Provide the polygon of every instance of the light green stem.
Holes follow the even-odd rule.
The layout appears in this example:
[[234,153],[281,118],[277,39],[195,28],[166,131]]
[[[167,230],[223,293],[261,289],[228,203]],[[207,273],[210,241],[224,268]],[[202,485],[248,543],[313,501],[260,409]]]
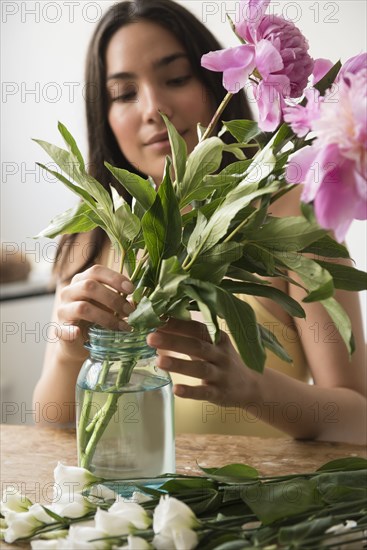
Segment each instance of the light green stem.
[[79,451],[81,455],[83,455],[88,438],[87,425],[89,418],[90,411],[92,403],[92,400],[94,392],[91,390],[85,390],[84,396],[81,413],[79,421],[78,430],[78,441]]
[[200,142],[204,141],[206,139],[210,136],[216,125],[218,121],[220,116],[226,107],[233,95],[231,92],[228,92],[220,104],[215,113],[207,128],[200,140]]
[[84,426],[83,435],[81,431],[79,438],[85,441],[86,435],[93,430],[85,449],[81,447],[81,466],[88,469],[92,460],[97,445],[109,423],[117,409],[118,401],[122,394],[122,393],[118,390],[129,382],[133,370],[136,364],[135,360],[127,364],[122,363],[118,371],[115,385],[110,390],[106,401],[102,408],[97,412],[88,426]]

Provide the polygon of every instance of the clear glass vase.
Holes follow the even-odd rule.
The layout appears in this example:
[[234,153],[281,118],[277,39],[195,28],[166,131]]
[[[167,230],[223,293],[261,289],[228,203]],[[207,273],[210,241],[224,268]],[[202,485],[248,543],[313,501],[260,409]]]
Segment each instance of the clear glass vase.
[[113,479],[135,479],[145,477],[152,477],[175,470],[174,417],[172,383],[169,373],[162,371],[155,366],[156,351],[145,343],[148,332],[118,332],[107,330],[94,326],[89,329],[89,340],[85,347],[89,350],[89,356],[83,365],[78,377],[76,389],[78,457],[78,465],[88,469],[98,476]]

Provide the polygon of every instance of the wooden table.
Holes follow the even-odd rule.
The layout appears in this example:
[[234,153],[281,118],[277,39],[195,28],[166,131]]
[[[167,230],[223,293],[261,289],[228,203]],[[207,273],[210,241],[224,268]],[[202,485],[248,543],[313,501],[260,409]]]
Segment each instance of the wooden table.
[[[274,475],[309,472],[313,471],[327,461],[348,456],[367,456],[366,446],[362,446],[332,443],[302,442],[284,438],[272,439],[238,436],[181,434],[176,437],[176,453],[177,471],[181,473],[198,474],[200,471],[197,464],[209,467],[214,467],[235,462],[245,463],[257,468],[264,475]],[[15,485],[34,502],[49,503],[52,497],[53,471],[58,461],[75,466],[77,462],[75,434],[75,430],[42,428],[30,426],[22,426],[0,425],[1,486],[2,490],[11,484]],[[15,545],[0,545],[0,548],[11,548]]]

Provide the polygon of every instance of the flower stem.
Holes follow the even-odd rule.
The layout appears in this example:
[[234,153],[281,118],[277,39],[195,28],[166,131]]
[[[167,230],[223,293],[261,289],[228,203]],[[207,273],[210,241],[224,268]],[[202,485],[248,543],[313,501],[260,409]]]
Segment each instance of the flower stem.
[[228,92],[220,104],[208,126],[200,140],[200,142],[201,142],[208,138],[214,129],[218,121],[220,116],[226,107],[233,95],[231,92]]

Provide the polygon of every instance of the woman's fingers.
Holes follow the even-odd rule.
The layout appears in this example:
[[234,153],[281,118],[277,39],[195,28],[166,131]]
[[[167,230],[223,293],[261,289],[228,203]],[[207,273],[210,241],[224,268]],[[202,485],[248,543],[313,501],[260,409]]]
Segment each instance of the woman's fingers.
[[191,361],[165,355],[158,355],[156,365],[160,368],[168,371],[190,376],[194,378],[201,379],[207,382],[214,382],[217,378],[217,367],[208,361],[192,360]]
[[76,302],[71,302],[61,305],[59,309],[59,319],[63,324],[78,325],[81,320],[89,323],[101,325],[112,330],[128,330],[129,328],[127,323],[115,315],[87,301],[74,301]]
[[126,294],[131,294],[134,290],[134,285],[123,275],[115,271],[100,265],[94,265],[83,272],[76,275],[72,278],[71,284],[84,280],[88,279],[95,280],[99,282],[109,286],[113,288],[118,292],[122,292]]
[[179,397],[192,399],[206,401],[217,402],[217,389],[213,386],[201,385],[203,386],[191,386],[178,384],[173,387],[174,394]]
[[180,333],[170,333],[160,330],[159,330],[147,336],[147,342],[151,347],[155,347],[159,349],[168,350],[188,355],[197,358],[211,362],[217,362],[219,349],[210,342],[208,341],[193,337],[189,337]]
[[126,299],[126,297],[100,283],[99,281],[90,278],[82,279],[64,288],[61,293],[62,302],[83,302],[83,301],[101,304],[106,310],[106,308],[114,312],[118,313],[120,317],[125,317],[131,313],[134,308]]
[[159,328],[158,332],[162,332],[176,334],[183,334],[191,337],[209,342],[212,342],[211,337],[205,324],[197,321],[191,320],[186,321],[172,318],[170,318],[167,323]]
[[[134,285],[124,276],[106,267],[99,265],[95,265],[83,272],[74,276],[70,283],[61,290],[60,297],[61,302],[58,311],[58,318],[62,326],[74,325],[85,329],[90,323],[95,323],[112,330],[129,330],[128,324],[124,320],[134,309],[133,305],[126,299],[126,294],[134,291]],[[65,341],[72,341],[66,338],[67,331],[63,331],[61,338]]]

